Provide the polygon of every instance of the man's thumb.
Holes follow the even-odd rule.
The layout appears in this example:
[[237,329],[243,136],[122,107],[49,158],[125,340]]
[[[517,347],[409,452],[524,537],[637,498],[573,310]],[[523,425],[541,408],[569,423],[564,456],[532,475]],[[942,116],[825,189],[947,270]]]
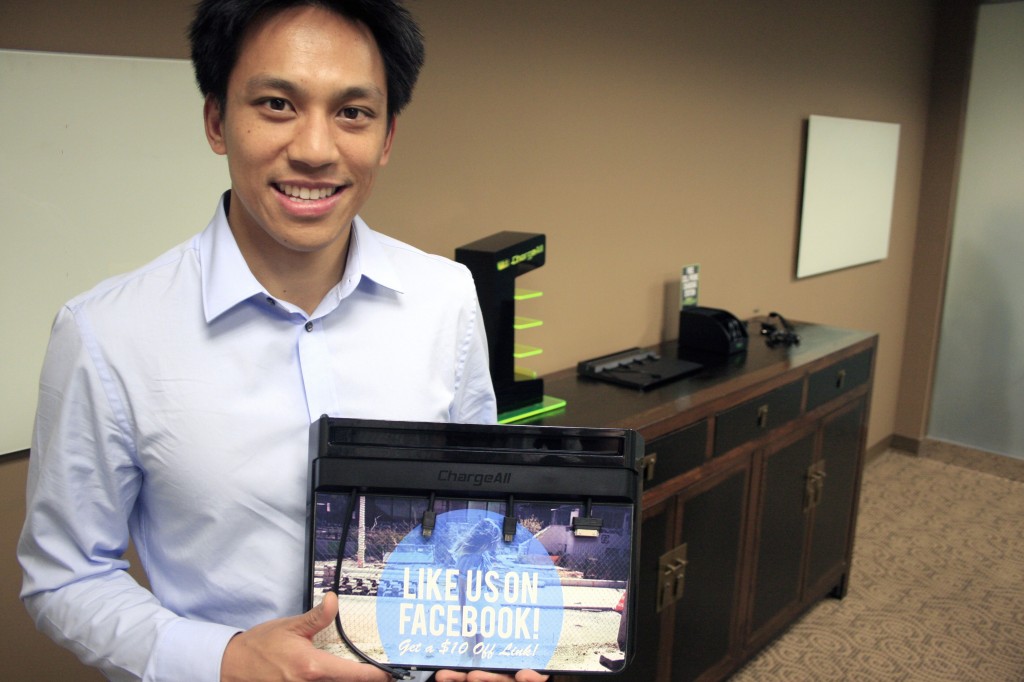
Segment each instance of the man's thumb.
[[311,638],[325,628],[331,625],[338,610],[338,602],[337,595],[333,592],[326,592],[322,601],[304,614],[301,620],[300,633],[307,638]]

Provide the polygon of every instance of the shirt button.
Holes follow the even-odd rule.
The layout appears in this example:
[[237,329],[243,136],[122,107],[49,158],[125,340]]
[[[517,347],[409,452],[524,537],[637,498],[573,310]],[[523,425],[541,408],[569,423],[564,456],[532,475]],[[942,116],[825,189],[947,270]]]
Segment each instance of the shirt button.
[[307,321],[305,325],[305,330],[310,333],[313,329],[313,322],[311,321]]
[[269,305],[274,306],[276,305],[276,301],[271,297],[267,297],[266,301]]

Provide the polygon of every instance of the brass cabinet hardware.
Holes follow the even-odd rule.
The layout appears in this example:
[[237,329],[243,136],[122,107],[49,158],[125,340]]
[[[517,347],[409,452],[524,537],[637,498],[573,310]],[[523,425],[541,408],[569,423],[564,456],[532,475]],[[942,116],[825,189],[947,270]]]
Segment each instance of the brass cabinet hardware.
[[642,456],[639,462],[641,472],[645,481],[649,481],[653,480],[657,458],[657,453],[655,452]]
[[806,475],[804,507],[804,511],[808,512],[819,505],[822,499],[824,488],[824,480],[826,476],[825,467],[825,460],[821,459],[811,465],[808,469]]
[[769,404],[765,404],[760,406],[757,413],[757,426],[762,429],[766,429],[768,422]]
[[658,586],[656,610],[660,611],[683,597],[687,562],[687,545],[684,543],[663,554],[659,559],[659,582]]
[[842,389],[844,386],[846,378],[846,369],[840,369],[837,373],[836,377],[836,381],[835,385],[837,389]]

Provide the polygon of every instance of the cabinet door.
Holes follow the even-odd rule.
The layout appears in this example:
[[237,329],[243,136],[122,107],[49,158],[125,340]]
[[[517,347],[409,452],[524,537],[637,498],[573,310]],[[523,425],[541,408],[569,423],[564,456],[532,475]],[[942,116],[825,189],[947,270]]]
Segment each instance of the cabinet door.
[[772,446],[763,453],[759,511],[758,509],[759,529],[755,545],[755,573],[750,627],[754,636],[777,615],[800,599],[801,571],[807,524],[807,492],[808,472],[814,457],[815,431],[807,430],[776,446]]
[[[849,554],[860,464],[865,403],[863,399],[826,418],[822,426],[820,469],[824,474],[819,499],[813,511],[813,526],[806,583],[809,591],[808,598],[817,598],[836,587],[836,596],[843,596],[845,581],[835,577],[847,574],[849,568],[846,564]],[[821,584],[830,581],[838,580],[838,584]]]
[[687,561],[685,581],[682,598],[675,602],[675,624],[670,679],[674,682],[692,680],[729,657],[732,633],[736,615],[737,589],[749,465],[740,468],[699,486],[695,492],[685,491],[680,494],[682,535],[680,541],[686,545]]
[[635,621],[634,654],[629,665],[617,679],[626,682],[651,682],[658,680],[659,658],[668,653],[662,645],[662,637],[671,635],[662,626],[664,613],[658,611],[658,587],[660,576],[659,559],[674,543],[674,500],[670,500],[644,512],[641,533],[638,579],[635,584],[639,586],[636,614],[626,614]]

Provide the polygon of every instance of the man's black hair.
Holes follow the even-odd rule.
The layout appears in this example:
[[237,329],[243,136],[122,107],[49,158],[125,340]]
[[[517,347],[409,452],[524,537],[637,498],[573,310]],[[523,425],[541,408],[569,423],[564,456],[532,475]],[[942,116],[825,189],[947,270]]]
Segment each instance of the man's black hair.
[[226,102],[228,80],[237,60],[246,30],[258,18],[295,6],[314,6],[323,8],[366,25],[373,35],[383,59],[387,91],[388,120],[393,120],[409,102],[424,59],[423,37],[418,26],[407,9],[396,0],[200,0],[196,6],[196,12],[189,29],[191,56],[198,86],[204,96],[212,95],[223,109]]

